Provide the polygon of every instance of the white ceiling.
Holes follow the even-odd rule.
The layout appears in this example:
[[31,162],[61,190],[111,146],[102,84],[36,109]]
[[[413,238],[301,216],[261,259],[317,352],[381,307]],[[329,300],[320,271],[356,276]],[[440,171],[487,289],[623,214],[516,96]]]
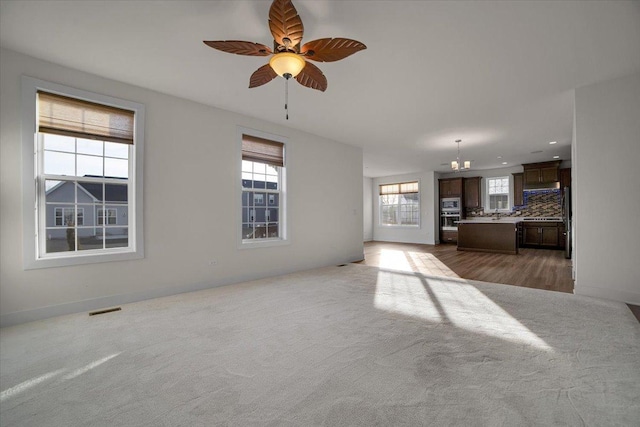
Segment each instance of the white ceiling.
[[304,42],[321,37],[347,37],[366,43],[367,49],[337,63],[317,63],[330,82],[327,91],[323,93],[290,83],[290,121],[284,118],[284,81],[280,78],[262,87],[248,89],[249,76],[269,58],[231,55],[206,47],[201,40],[244,40],[273,45],[266,20],[271,1],[0,1],[0,40],[3,47],[98,75],[274,122],[364,148],[364,176],[374,177],[428,170],[449,171],[448,163],[455,158],[455,139],[462,139],[462,158],[472,160],[473,169],[486,169],[523,163],[550,160],[554,154],[569,160],[573,117],[573,88],[640,71],[640,1],[443,2],[425,1],[293,1],[305,25]]

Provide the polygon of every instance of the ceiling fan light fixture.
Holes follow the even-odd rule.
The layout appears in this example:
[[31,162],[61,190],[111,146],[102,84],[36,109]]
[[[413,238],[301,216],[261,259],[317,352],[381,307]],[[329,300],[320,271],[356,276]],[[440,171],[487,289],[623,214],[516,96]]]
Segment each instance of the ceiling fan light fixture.
[[290,73],[290,77],[294,77],[298,75],[306,65],[306,60],[296,53],[288,52],[276,53],[270,60],[269,63],[272,68],[279,76],[283,76]]

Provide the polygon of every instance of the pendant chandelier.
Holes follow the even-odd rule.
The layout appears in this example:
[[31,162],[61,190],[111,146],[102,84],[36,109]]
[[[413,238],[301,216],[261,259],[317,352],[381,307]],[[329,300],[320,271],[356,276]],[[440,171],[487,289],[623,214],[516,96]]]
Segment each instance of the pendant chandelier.
[[455,141],[457,145],[457,155],[456,160],[452,161],[451,164],[451,168],[456,172],[465,170],[470,169],[470,161],[466,160],[467,161],[461,161],[460,158],[460,142],[463,141],[459,139]]

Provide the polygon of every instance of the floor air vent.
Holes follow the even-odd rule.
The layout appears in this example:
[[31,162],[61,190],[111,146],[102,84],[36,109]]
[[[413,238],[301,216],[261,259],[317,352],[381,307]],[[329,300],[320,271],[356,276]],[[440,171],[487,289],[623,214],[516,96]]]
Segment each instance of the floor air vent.
[[113,312],[122,310],[121,309],[121,307],[116,307],[114,308],[110,308],[96,311],[90,312],[89,313],[90,316],[98,315]]

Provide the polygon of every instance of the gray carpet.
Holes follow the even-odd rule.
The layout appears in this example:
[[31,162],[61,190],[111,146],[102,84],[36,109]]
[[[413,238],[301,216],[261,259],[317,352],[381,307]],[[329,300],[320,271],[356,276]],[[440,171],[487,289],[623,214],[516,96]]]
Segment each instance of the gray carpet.
[[85,313],[5,328],[0,331],[1,426],[75,426],[348,425],[511,426],[544,425],[637,426],[640,419],[640,325],[624,304],[546,291],[397,272],[350,264],[126,305],[118,312],[90,317]]

